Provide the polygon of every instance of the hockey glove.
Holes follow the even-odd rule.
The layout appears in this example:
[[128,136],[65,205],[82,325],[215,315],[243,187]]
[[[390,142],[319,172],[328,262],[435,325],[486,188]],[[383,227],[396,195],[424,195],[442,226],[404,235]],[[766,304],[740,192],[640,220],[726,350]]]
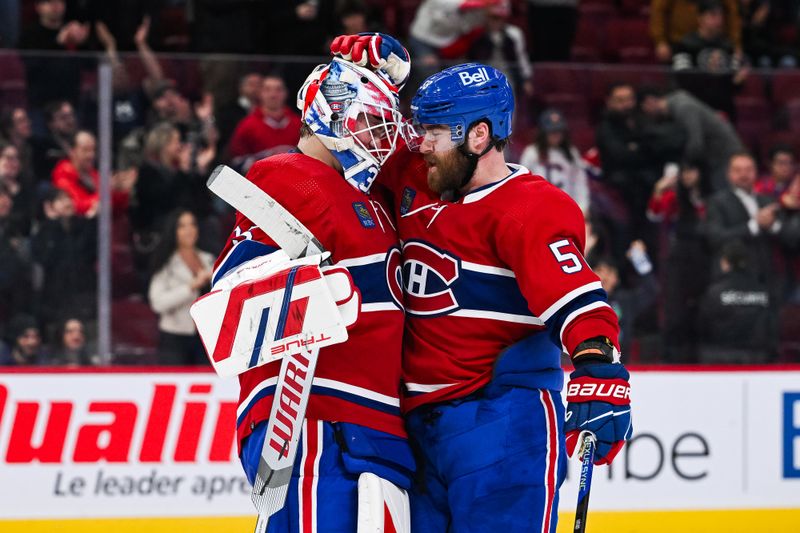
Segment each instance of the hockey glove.
[[565,425],[567,453],[572,456],[580,440],[579,436],[582,431],[589,431],[596,436],[596,447],[594,465],[610,464],[632,434],[630,399],[629,373],[621,363],[593,362],[584,365],[576,364],[576,369],[570,376],[567,393],[567,407]]
[[382,33],[362,33],[355,35],[340,35],[333,40],[330,49],[332,55],[354,63],[360,66],[382,71],[392,84],[396,86],[398,91],[404,86],[409,77],[411,64],[408,51],[392,36]]

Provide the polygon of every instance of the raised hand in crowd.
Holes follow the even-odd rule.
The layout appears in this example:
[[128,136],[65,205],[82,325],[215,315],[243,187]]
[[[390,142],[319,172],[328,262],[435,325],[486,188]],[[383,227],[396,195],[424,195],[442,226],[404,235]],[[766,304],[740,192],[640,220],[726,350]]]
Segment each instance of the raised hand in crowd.
[[77,21],[70,21],[62,27],[57,36],[57,42],[62,45],[68,48],[75,47],[84,43],[88,38],[90,29],[88,23],[81,23]]
[[772,227],[777,219],[777,214],[780,207],[780,204],[776,202],[760,208],[757,213],[755,218],[760,228],[766,230]]
[[134,42],[139,49],[144,46],[148,46],[147,40],[148,38],[150,26],[150,16],[144,16],[141,25],[137,29],[134,35]]

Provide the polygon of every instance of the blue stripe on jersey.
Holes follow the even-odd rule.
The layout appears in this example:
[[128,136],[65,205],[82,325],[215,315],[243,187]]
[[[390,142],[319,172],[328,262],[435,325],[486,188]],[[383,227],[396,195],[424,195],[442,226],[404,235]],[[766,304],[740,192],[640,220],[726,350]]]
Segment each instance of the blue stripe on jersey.
[[332,388],[315,385],[312,385],[312,394],[317,395],[334,397],[372,409],[393,415],[400,416],[401,412],[399,407],[390,405],[384,403],[351,393]]
[[276,385],[271,385],[266,387],[260,391],[249,401],[247,405],[243,410],[241,414],[237,417],[237,421],[236,426],[239,427],[251,409],[257,402],[266,397],[274,395],[276,389]]
[[228,272],[249,260],[272,253],[279,249],[276,247],[267,245],[257,241],[246,239],[235,245],[218,269],[212,280],[212,286]]
[[571,301],[562,307],[552,316],[545,322],[550,334],[552,341],[560,347],[561,345],[560,332],[566,318],[573,312],[592,303],[599,302],[607,302],[607,294],[605,290],[601,289],[596,290],[582,294]]
[[488,311],[534,317],[529,309],[528,304],[521,292],[515,278],[501,275],[473,271],[461,268],[458,281],[453,284],[452,289],[460,308],[464,309]]
[[362,304],[394,302],[393,301],[386,279],[386,264],[383,261],[364,265],[352,266],[347,267],[355,284],[361,293],[362,299]]
[[[331,396],[372,409],[396,416],[400,416],[401,412],[399,407],[390,405],[354,394],[332,388],[315,385],[312,386],[311,394],[321,396]],[[276,389],[276,385],[270,385],[257,393],[248,403],[237,418],[237,429],[251,409],[257,402],[266,397],[274,395]]]

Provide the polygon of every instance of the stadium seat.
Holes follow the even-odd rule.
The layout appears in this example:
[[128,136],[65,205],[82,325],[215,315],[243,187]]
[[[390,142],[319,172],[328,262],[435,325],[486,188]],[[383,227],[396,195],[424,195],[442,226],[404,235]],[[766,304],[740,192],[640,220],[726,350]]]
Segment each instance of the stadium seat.
[[131,298],[112,301],[112,349],[115,355],[115,362],[147,364],[154,363],[158,344],[158,317],[151,309],[148,303],[138,298]]
[[774,73],[772,79],[772,101],[777,106],[782,106],[787,102],[798,97],[798,88],[800,88],[800,72],[795,70],[781,70]]
[[25,68],[19,56],[14,51],[2,51],[0,54],[0,102],[7,106],[24,106],[26,103],[26,87]]
[[588,87],[588,71],[584,68],[571,67],[563,64],[542,64],[535,67],[533,74],[533,81],[536,98],[541,98],[547,95],[554,94],[572,94],[585,95]]
[[653,63],[653,44],[649,32],[649,22],[644,19],[634,19],[618,18],[610,21],[608,27],[608,37],[606,43],[606,55],[608,59],[628,63]]
[[571,54],[573,61],[582,62],[599,62],[602,58],[603,50],[605,49],[606,31],[607,22],[611,18],[604,15],[598,16],[587,14],[582,10],[579,17],[575,40],[572,45]]

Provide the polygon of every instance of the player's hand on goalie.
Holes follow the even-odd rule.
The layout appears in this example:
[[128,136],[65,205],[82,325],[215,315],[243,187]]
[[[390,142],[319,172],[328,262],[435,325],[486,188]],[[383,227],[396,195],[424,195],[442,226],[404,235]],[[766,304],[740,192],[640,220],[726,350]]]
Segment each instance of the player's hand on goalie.
[[580,434],[585,431],[593,433],[596,439],[596,447],[594,461],[595,465],[610,464],[632,434],[629,373],[622,364],[604,361],[600,358],[592,357],[585,358],[577,357],[574,361],[576,369],[571,373],[567,391],[567,406],[565,426],[567,453],[572,456],[581,439]]
[[408,79],[411,65],[409,53],[396,38],[384,33],[362,33],[355,35],[340,35],[333,40],[330,49],[332,55],[354,63],[363,67],[368,67],[383,72],[390,82],[400,91]]

